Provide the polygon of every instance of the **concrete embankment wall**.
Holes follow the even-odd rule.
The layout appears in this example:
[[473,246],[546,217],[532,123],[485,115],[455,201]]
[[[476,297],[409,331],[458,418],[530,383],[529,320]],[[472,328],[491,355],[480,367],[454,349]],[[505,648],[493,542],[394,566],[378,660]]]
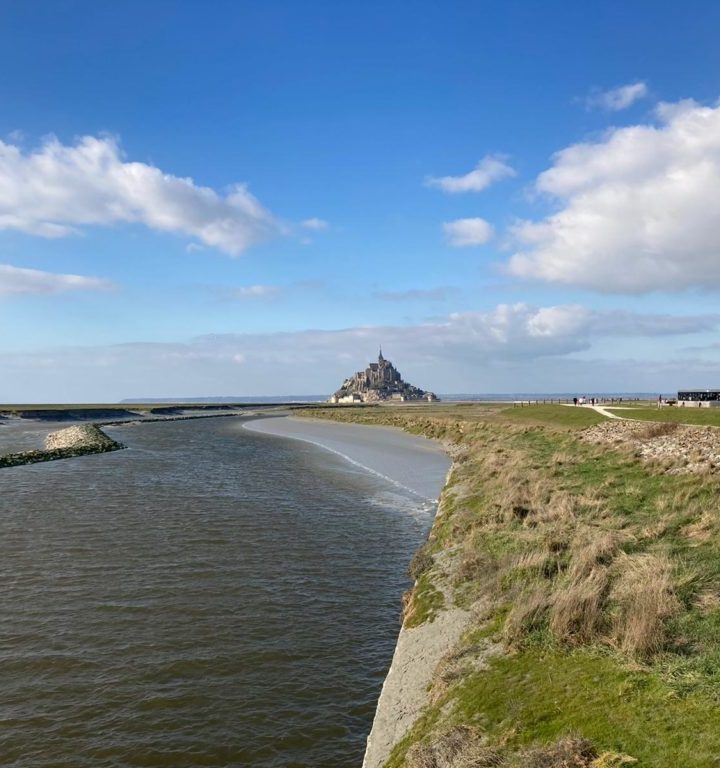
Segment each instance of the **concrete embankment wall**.
[[[428,691],[436,669],[443,657],[457,645],[470,620],[470,612],[453,605],[450,590],[444,588],[442,576],[434,582],[444,593],[445,607],[434,616],[433,620],[411,627],[404,622],[399,634],[392,661],[379,698],[363,761],[363,768],[382,768],[390,756],[394,747],[406,736],[428,703]],[[443,504],[441,499],[436,516],[436,520],[443,515]],[[453,471],[452,466],[446,477],[446,486],[449,481]]]

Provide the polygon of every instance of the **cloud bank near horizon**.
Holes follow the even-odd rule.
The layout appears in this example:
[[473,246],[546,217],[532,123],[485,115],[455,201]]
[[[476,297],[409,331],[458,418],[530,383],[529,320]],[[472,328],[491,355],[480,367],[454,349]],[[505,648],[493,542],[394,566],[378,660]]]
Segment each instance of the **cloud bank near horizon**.
[[[100,347],[68,347],[44,352],[0,354],[0,365],[9,373],[4,385],[17,388],[0,392],[0,401],[27,399],[47,400],[49,383],[39,372],[53,370],[52,392],[55,400],[80,401],[97,391],[114,400],[132,397],[319,393],[333,391],[343,379],[374,356],[379,343],[412,383],[437,391],[472,392],[508,390],[499,383],[510,374],[531,382],[538,391],[568,391],[572,370],[576,386],[603,388],[596,364],[581,355],[591,352],[597,340],[631,337],[646,338],[692,335],[715,331],[720,324],[720,315],[682,316],[591,310],[579,305],[534,306],[518,303],[499,305],[488,311],[455,313],[439,321],[411,326],[386,326],[288,332],[208,335],[177,343],[131,343]],[[648,384],[652,371],[671,370],[671,361],[648,361],[620,372],[616,361],[604,361],[625,383]],[[672,369],[675,377],[695,369],[718,376],[720,363],[686,361]]]

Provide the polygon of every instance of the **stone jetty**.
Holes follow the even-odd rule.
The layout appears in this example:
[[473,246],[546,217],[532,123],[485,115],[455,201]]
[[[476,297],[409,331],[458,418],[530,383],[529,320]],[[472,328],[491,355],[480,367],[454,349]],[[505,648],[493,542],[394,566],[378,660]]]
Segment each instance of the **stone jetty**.
[[98,427],[90,424],[85,424],[66,428],[47,434],[44,450],[34,450],[0,456],[0,468],[12,467],[61,459],[91,454],[103,453],[122,449],[127,446],[113,440]]

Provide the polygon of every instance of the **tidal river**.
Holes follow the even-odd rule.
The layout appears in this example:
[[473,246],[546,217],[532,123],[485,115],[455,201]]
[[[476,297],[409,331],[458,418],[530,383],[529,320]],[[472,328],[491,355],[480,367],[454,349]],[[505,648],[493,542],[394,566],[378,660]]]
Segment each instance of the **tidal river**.
[[449,461],[434,444],[385,429],[273,419],[252,422],[250,432],[239,418],[128,425],[106,430],[130,450],[0,471],[0,765],[21,768],[241,766],[359,768],[379,691],[394,648],[407,562],[427,533]]

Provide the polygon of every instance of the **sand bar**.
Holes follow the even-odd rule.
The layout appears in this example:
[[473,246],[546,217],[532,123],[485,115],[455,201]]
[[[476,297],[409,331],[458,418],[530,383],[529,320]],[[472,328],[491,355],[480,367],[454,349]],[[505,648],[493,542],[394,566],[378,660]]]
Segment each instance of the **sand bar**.
[[311,443],[342,456],[347,460],[426,500],[436,500],[442,490],[451,462],[438,442],[422,437],[408,434],[394,428],[343,423],[292,417],[271,417],[246,422],[242,425],[245,429],[273,436],[296,439]]

